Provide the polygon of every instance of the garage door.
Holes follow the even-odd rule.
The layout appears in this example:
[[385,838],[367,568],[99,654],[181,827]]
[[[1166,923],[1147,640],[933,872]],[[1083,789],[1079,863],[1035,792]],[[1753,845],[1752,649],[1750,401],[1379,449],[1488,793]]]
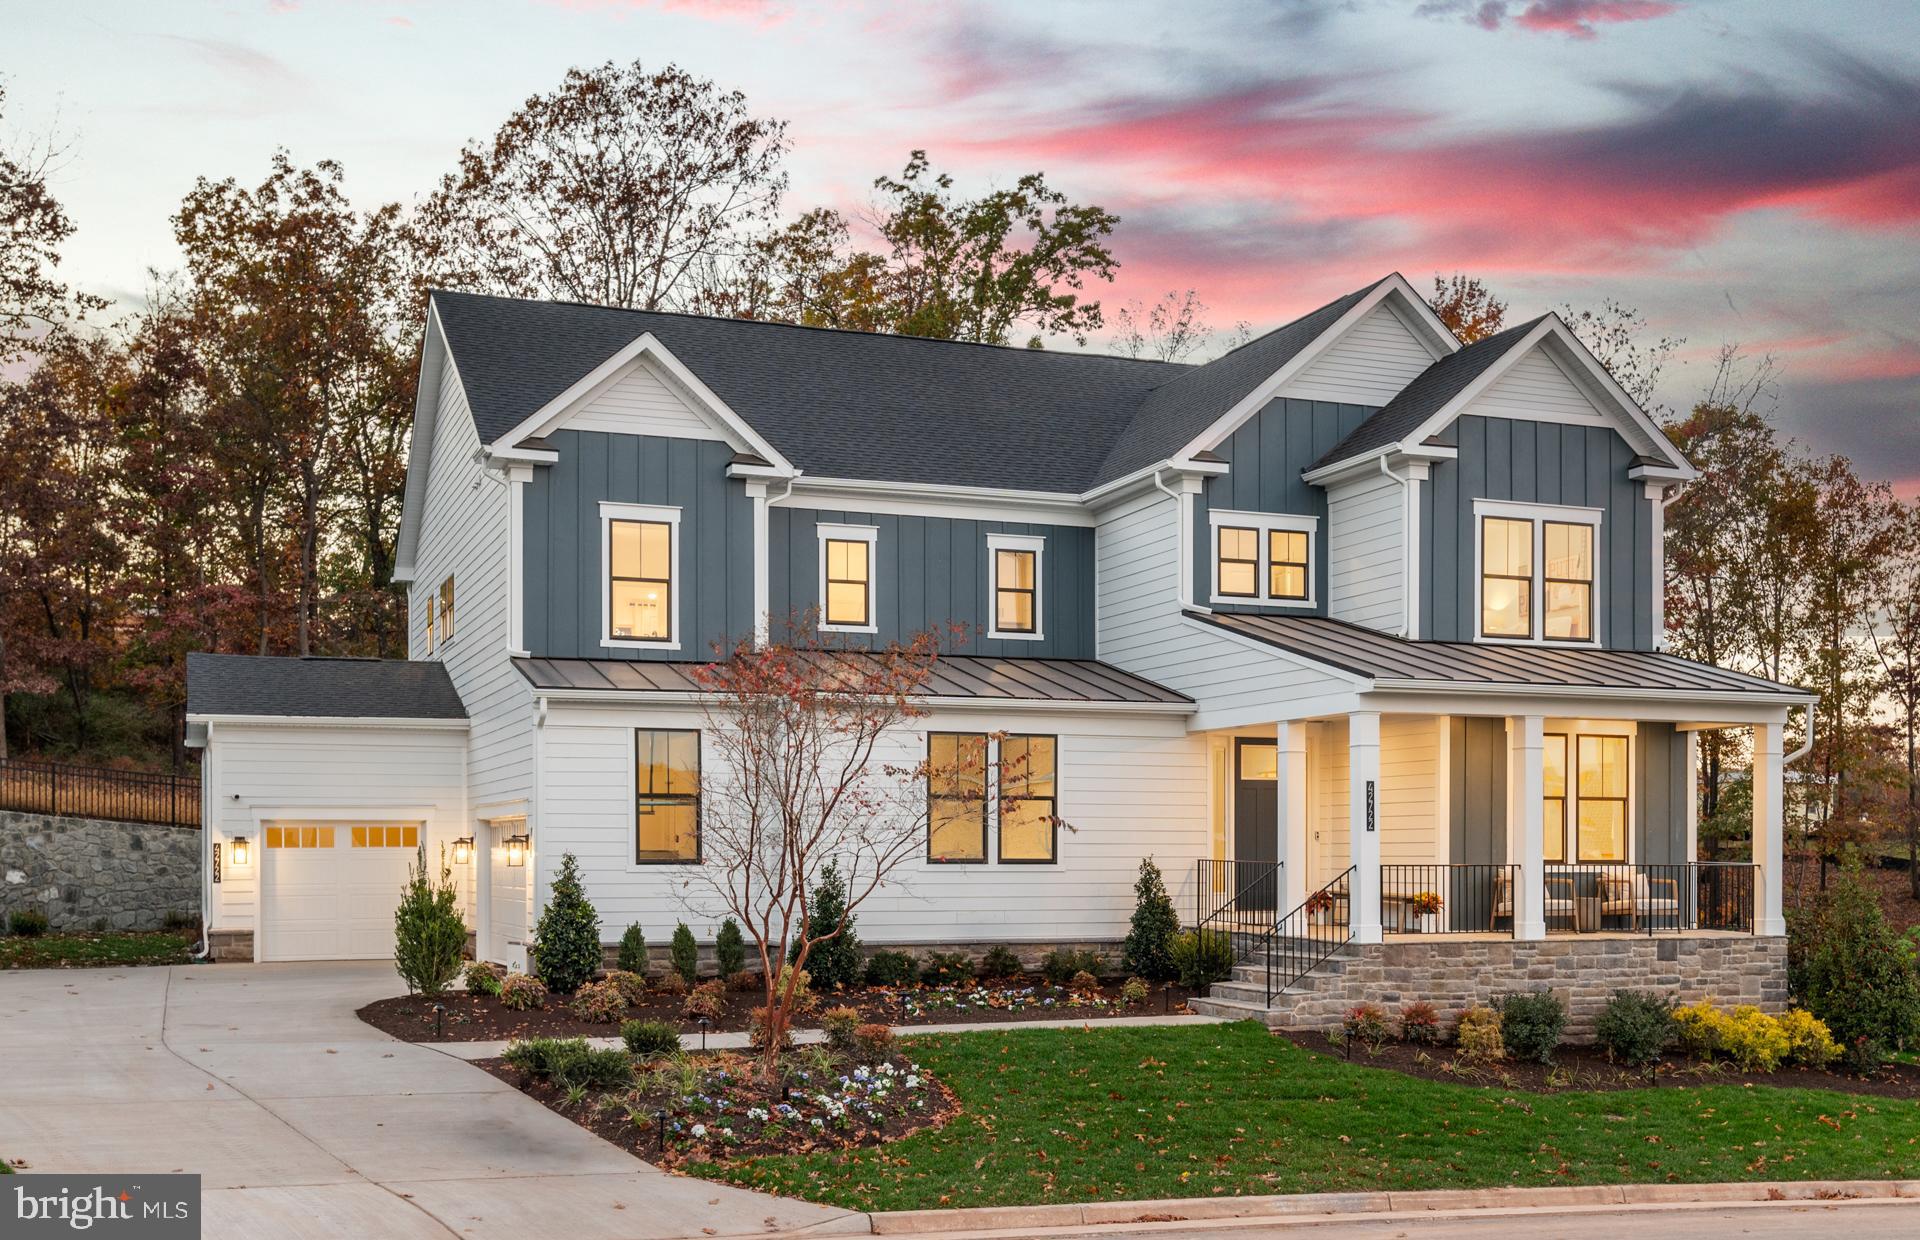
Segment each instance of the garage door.
[[264,828],[261,960],[390,959],[394,951],[394,913],[420,840],[419,823],[275,822]]

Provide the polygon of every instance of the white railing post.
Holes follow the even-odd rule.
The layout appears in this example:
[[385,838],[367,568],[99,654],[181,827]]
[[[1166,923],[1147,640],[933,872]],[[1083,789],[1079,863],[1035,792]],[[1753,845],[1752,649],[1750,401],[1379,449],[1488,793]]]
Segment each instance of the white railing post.
[[1780,937],[1786,933],[1783,909],[1784,797],[1783,725],[1762,723],[1754,728],[1752,784],[1753,795],[1752,858],[1759,871],[1756,884],[1755,934]]
[[1280,865],[1277,915],[1283,915],[1300,905],[1308,893],[1310,823],[1308,817],[1306,723],[1282,721],[1276,727],[1278,772],[1278,857]]
[[1515,939],[1534,940],[1545,938],[1544,893],[1544,717],[1536,715],[1509,717],[1507,722],[1509,746],[1507,770],[1508,791],[1509,857],[1520,867],[1514,899],[1513,925]]
[[1350,931],[1355,942],[1378,943],[1382,938],[1380,911],[1380,716],[1378,712],[1355,712],[1349,716],[1349,758],[1350,860],[1354,870],[1350,890]]

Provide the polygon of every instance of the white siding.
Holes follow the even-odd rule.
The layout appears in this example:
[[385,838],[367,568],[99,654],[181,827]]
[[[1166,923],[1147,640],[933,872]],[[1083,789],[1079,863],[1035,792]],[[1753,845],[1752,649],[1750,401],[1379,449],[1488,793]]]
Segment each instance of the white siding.
[[1280,390],[1279,396],[1375,406],[1383,406],[1436,360],[1434,356],[1390,307],[1383,303],[1370,312]]
[[1096,534],[1097,616],[1100,658],[1193,697],[1202,705],[1195,728],[1226,727],[1290,717],[1293,702],[1347,690],[1349,681],[1248,640],[1239,640],[1180,615],[1176,586],[1178,571],[1177,504],[1157,491],[1102,512]]
[[333,817],[348,813],[365,821],[424,820],[429,857],[437,863],[440,845],[465,834],[464,734],[458,731],[214,724],[209,756],[214,776],[209,780],[210,830],[230,859],[232,838],[243,836],[251,839],[252,863],[243,869],[223,863],[221,882],[212,887],[210,922],[214,929],[254,930],[263,847],[261,820]]
[[1562,368],[1542,348],[1536,347],[1464,407],[1462,414],[1468,415],[1596,424],[1604,421],[1603,415]]
[[[471,720],[471,802],[476,808],[530,800],[532,785],[532,696],[523,678],[511,666],[508,656],[508,486],[495,474],[487,474],[476,461],[479,440],[457,375],[450,365],[444,373],[417,560],[418,570],[409,595],[409,627],[412,658],[437,658],[445,664]],[[456,633],[429,656],[426,651],[427,598],[450,573],[456,582]]]
[[[942,712],[917,721],[885,760],[907,766],[924,756],[924,730],[1031,732],[1058,737],[1058,813],[1073,829],[1061,828],[1055,865],[935,865],[915,858],[859,910],[859,934],[868,943],[916,943],[1114,939],[1124,936],[1133,905],[1132,888],[1142,856],[1157,856],[1176,899],[1191,900],[1189,863],[1208,854],[1206,742],[1176,718],[1015,711]],[[550,882],[563,852],[574,853],[609,942],[637,920],[651,941],[663,942],[682,919],[704,940],[710,939],[724,913],[690,866],[631,866],[633,728],[702,726],[698,707],[605,707],[556,702],[543,731],[544,828],[537,841],[539,872]],[[708,744],[704,761],[716,762],[715,747]]]
[[1374,473],[1328,487],[1328,613],[1333,617],[1389,632],[1401,632],[1405,624],[1405,498],[1403,484],[1383,474]]
[[556,429],[704,439],[726,438],[671,387],[647,362],[639,360],[601,386]]
[[[1439,851],[1444,828],[1437,790],[1440,720],[1430,716],[1384,714],[1381,718],[1380,780],[1377,793],[1381,864],[1431,864],[1445,856]],[[1350,855],[1348,724],[1344,719],[1321,723],[1310,736],[1309,755],[1313,802],[1309,812],[1318,840],[1311,854],[1313,869],[1309,880],[1313,886],[1323,885],[1348,866]]]

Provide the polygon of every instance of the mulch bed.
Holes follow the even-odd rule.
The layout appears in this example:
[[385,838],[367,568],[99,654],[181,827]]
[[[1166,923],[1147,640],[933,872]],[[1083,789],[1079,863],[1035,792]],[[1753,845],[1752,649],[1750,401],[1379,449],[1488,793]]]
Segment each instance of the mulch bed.
[[[807,1087],[762,1084],[755,1071],[758,1061],[734,1052],[696,1056],[701,1063],[730,1069],[730,1081],[723,1087],[727,1110],[694,1113],[684,1108],[669,1074],[650,1074],[644,1066],[636,1065],[636,1086],[609,1092],[610,1105],[601,1108],[594,1099],[570,1105],[565,1090],[548,1081],[537,1080],[495,1057],[474,1063],[559,1114],[648,1162],[671,1169],[699,1163],[727,1165],[760,1157],[880,1146],[925,1129],[942,1127],[959,1110],[956,1098],[942,1083],[920,1074],[907,1055],[896,1053],[887,1059],[897,1081],[912,1077],[920,1084],[911,1094],[897,1089],[896,1104],[879,1117],[856,1116],[848,1126],[825,1125],[817,1129],[802,1118],[773,1130],[746,1117],[750,1107],[770,1111],[796,1103],[804,1114],[820,1112],[805,1096]],[[664,1140],[658,1116],[664,1111],[668,1120]]]
[[[1183,1013],[1190,991],[1176,985],[1153,989],[1145,1003],[1129,1007],[1120,1004],[1118,984],[1105,985],[1097,994],[1080,997],[1033,979],[1017,982],[980,984],[988,993],[984,1003],[975,999],[972,990],[923,987],[863,990],[821,996],[819,1008],[847,1005],[860,1011],[864,1020],[896,1026],[1010,1022],[1055,1019],[1095,1021],[1114,1017]],[[358,1010],[359,1019],[392,1036],[411,1042],[491,1041],[534,1036],[614,1036],[619,1026],[582,1021],[571,1014],[563,996],[551,996],[545,1008],[528,1011],[508,1010],[497,998],[471,995],[461,991],[439,997],[403,996],[376,1001]],[[643,1003],[630,1006],[622,1020],[662,1020],[673,1024],[685,1035],[700,1032],[700,1025],[681,1016],[682,996],[649,994]],[[761,1004],[763,991],[729,991],[724,1015],[708,1027],[710,1032],[745,1031],[751,1010]],[[803,1018],[797,1027],[808,1028],[815,1022]]]
[[[1495,1065],[1477,1067],[1460,1061],[1451,1047],[1419,1047],[1391,1040],[1372,1052],[1356,1045],[1350,1061],[1428,1080],[1516,1089],[1536,1093],[1640,1089],[1650,1087],[1647,1073],[1622,1068],[1593,1047],[1561,1046],[1553,1066],[1508,1060]],[[1727,1064],[1704,1064],[1687,1058],[1661,1063],[1654,1085],[1679,1087],[1717,1085],[1818,1089],[1900,1099],[1920,1099],[1920,1065],[1886,1064],[1872,1077],[1853,1077],[1838,1071],[1787,1066],[1769,1074],[1740,1073]],[[1343,1059],[1346,1054],[1317,1032],[1286,1031],[1279,1034],[1306,1050]]]

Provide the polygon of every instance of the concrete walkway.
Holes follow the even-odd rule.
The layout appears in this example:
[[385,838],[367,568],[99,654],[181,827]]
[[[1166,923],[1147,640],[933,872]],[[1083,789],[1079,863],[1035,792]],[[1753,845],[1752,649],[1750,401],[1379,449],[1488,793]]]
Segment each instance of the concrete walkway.
[[356,1019],[355,1009],[400,988],[389,964],[330,963],[97,970],[0,972],[0,1046],[6,1052],[6,1081],[0,1092],[0,1156],[24,1161],[29,1171],[196,1172],[202,1176],[207,1239],[274,1237],[501,1240],[554,1235],[573,1240],[656,1240],[801,1230],[866,1233],[866,1216],[664,1174],[452,1055],[389,1038]]

